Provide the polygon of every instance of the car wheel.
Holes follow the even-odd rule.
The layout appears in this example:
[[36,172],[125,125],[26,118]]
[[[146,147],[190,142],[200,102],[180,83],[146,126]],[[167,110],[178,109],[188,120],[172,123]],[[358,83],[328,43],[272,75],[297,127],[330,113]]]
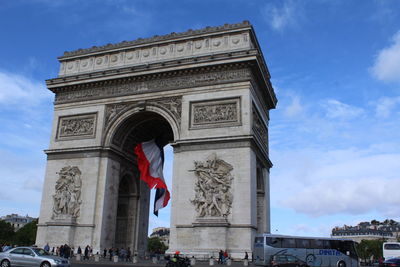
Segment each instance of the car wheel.
[[10,267],[11,266],[9,261],[7,260],[3,260],[1,263],[1,267]]
[[48,262],[43,262],[41,265],[41,267],[51,267],[50,263]]
[[340,267],[346,267],[346,263],[343,261],[339,261],[337,266]]

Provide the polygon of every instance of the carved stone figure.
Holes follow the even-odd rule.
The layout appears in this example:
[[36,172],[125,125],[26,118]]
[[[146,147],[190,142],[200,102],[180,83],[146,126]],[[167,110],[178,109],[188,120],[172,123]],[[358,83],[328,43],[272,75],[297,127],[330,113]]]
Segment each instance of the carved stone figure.
[[220,160],[215,153],[209,156],[205,162],[195,161],[194,163],[195,167],[194,172],[198,179],[195,185],[195,198],[190,202],[195,205],[199,217],[226,217],[230,214],[230,210],[232,205],[232,194],[230,193],[231,183],[233,178],[231,174],[233,167],[228,163],[221,159]]
[[90,136],[94,137],[95,126],[96,116],[94,113],[89,115],[84,115],[61,118],[59,122],[59,129],[58,138],[65,138],[77,136]]
[[80,213],[81,195],[81,190],[82,184],[80,176],[81,176],[81,172],[78,167],[67,166],[62,168],[58,174],[59,176],[55,186],[55,193],[53,196],[54,205],[53,208],[53,219],[61,215],[69,215],[72,217],[78,217]]

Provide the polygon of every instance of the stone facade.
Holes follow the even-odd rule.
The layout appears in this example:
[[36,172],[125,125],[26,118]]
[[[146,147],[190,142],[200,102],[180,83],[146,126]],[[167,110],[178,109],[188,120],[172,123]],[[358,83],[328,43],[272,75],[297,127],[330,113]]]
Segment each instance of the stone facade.
[[257,232],[269,232],[269,170],[272,166],[268,153],[268,131],[269,109],[275,108],[277,101],[270,80],[270,76],[252,26],[247,22],[243,22],[181,33],[68,52],[58,59],[61,64],[59,76],[46,81],[48,89],[55,93],[55,107],[52,136],[47,155],[47,166],[36,245],[42,246],[47,243],[53,246],[67,243],[75,247],[90,244],[96,252],[112,246],[131,248],[141,254],[146,247],[149,207],[149,189],[139,180],[133,148],[138,143],[158,136],[165,145],[169,143],[174,147],[173,180],[171,205],[170,252],[177,250],[187,254],[204,256],[226,248],[233,257],[243,257],[245,251],[251,251],[254,237]]

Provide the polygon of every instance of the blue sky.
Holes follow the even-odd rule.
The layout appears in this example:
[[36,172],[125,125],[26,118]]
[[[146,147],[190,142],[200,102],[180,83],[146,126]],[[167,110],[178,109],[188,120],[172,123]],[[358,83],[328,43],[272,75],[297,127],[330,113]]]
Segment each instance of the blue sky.
[[[24,1],[0,1],[0,181],[2,190],[0,196],[0,216],[15,213],[38,216],[46,161],[43,150],[48,148],[53,108],[52,104],[54,96],[46,88],[43,80],[56,77],[59,69],[57,58],[67,51],[135,39],[248,20],[253,24],[269,68],[279,102],[276,110],[271,111],[270,132],[270,156],[274,166],[271,170],[271,232],[285,234],[328,236],[333,226],[353,225],[361,221],[392,219],[400,221],[400,1],[394,0],[337,0],[242,0],[162,1],[146,0],[118,1],[36,0]],[[150,217],[151,227],[169,226],[169,208],[160,211],[160,218]],[[167,179],[170,185],[171,161],[170,155],[165,166]],[[171,155],[171,148],[167,148],[167,154]]]

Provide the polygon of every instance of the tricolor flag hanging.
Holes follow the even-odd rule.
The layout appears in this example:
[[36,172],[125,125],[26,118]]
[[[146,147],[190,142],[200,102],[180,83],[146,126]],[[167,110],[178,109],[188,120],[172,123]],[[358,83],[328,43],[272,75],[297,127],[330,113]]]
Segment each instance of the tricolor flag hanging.
[[147,142],[144,142],[136,145],[134,151],[137,156],[137,161],[138,167],[140,174],[140,179],[147,183],[150,189],[156,188],[154,204],[154,214],[158,217],[158,210],[166,206],[170,198],[170,194],[165,183],[163,175],[163,168],[164,158],[163,147],[159,146],[154,139]]

